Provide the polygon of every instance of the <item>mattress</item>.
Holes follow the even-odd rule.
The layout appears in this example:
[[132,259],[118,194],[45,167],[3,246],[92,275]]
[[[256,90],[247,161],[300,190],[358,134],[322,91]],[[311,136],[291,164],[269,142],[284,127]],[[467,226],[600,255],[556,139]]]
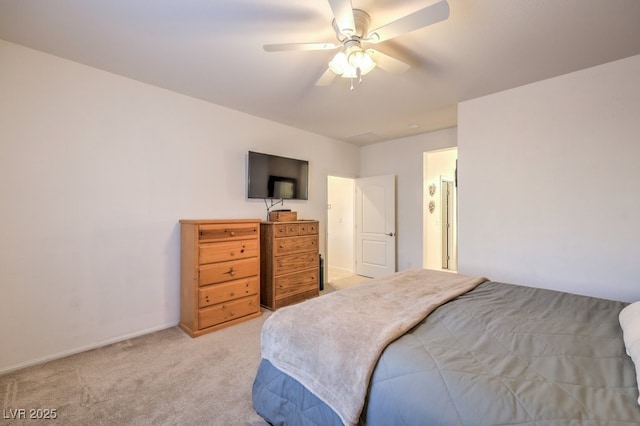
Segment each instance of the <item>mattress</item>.
[[[496,282],[487,282],[439,307],[415,327],[387,347],[379,359],[370,381],[366,404],[361,415],[361,423],[371,425],[489,425],[502,424],[541,425],[640,424],[640,410],[634,365],[625,352],[618,316],[625,303]],[[254,409],[271,424],[341,425],[339,417],[324,403],[304,387],[263,359],[253,386]]]

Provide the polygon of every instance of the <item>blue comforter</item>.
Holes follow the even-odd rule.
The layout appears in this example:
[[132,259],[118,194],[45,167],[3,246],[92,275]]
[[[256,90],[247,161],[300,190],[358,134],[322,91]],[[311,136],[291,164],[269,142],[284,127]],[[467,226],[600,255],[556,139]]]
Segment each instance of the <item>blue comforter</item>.
[[[417,326],[387,347],[381,356],[371,379],[366,405],[361,416],[361,423],[371,425],[485,425],[506,424],[539,425],[640,424],[640,411],[634,365],[625,352],[618,316],[625,303],[494,282],[487,282],[438,308]],[[263,359],[253,386],[254,409],[271,424],[304,425],[337,425],[342,423],[332,410],[297,382]]]

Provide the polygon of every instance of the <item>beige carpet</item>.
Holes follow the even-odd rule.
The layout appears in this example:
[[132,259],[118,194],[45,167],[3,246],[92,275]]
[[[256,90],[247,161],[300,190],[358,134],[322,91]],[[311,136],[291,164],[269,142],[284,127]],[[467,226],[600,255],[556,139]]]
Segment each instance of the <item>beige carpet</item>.
[[[0,425],[54,424],[65,425],[241,425],[264,426],[268,424],[252,409],[251,390],[260,359],[260,335],[262,324],[271,312],[264,309],[262,317],[193,339],[175,327],[0,376]],[[30,409],[56,410],[56,420],[6,419],[20,409],[25,409],[28,417]],[[354,278],[344,278],[325,285],[324,294],[356,284],[363,280]]]
[[346,277],[337,279],[330,281],[330,285],[337,290],[344,289],[361,283],[370,280],[370,278],[356,275]]
[[0,424],[121,425],[267,425],[252,409],[251,388],[260,359],[260,331],[263,323],[270,312],[266,311],[262,317],[225,329],[193,339],[176,327],[0,376],[0,400],[4,417],[9,417],[10,410],[29,409],[54,409],[58,412],[55,420],[42,421],[8,420],[1,417]]

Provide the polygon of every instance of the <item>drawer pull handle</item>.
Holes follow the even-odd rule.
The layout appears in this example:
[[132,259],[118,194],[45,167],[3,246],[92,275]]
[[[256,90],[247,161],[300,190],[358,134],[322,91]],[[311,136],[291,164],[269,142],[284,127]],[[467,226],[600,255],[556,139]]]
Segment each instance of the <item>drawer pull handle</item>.
[[232,266],[229,271],[225,272],[228,274],[232,276],[234,276],[236,271],[235,271]]
[[231,231],[229,232],[230,236],[235,236],[235,232],[233,231]]

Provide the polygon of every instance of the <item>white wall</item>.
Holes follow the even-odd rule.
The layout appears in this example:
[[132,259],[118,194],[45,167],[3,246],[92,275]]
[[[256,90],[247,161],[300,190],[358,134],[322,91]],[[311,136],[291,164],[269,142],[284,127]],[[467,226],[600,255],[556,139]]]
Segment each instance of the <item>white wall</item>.
[[625,301],[640,300],[640,263],[638,259],[640,235],[640,166],[640,55],[462,103],[458,110],[459,186],[459,272],[477,274],[495,280],[556,289]]
[[422,268],[423,262],[423,152],[456,147],[456,127],[442,130],[362,147],[360,151],[361,171],[361,176],[366,177],[393,174],[397,176],[396,184],[397,188],[397,260],[398,270],[404,270],[410,268]]
[[179,218],[266,218],[263,200],[246,200],[246,151],[251,150],[310,160],[309,201],[289,202],[285,206],[299,212],[299,218],[320,218],[323,244],[328,175],[357,176],[360,150],[354,146],[298,130],[35,51],[0,41],[0,254],[0,372],[173,325],[179,320]]
[[355,183],[354,179],[332,176],[328,176],[328,220],[327,227],[328,231],[327,244],[327,266],[344,270],[353,273],[355,260],[354,252],[355,248],[354,245],[355,191]]

